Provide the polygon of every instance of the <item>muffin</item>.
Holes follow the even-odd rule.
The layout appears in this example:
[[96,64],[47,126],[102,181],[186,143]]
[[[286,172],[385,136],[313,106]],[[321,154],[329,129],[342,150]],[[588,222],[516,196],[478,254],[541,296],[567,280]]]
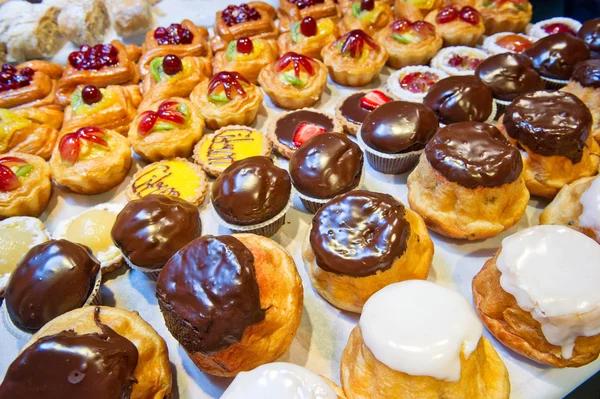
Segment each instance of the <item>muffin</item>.
[[573,94],[583,101],[590,111],[592,115],[593,121],[591,131],[592,135],[596,141],[600,141],[600,59],[592,59],[580,63],[576,66],[570,80],[566,86],[560,90]]
[[346,132],[350,134],[355,135],[366,118],[370,113],[382,104],[392,101],[390,97],[381,91],[377,90],[369,90],[367,91],[360,91],[352,94],[339,102],[336,109],[336,119],[343,127]]
[[585,41],[588,46],[590,50],[590,54],[592,58],[600,58],[600,18],[596,18],[585,22],[578,32],[577,36],[581,39]]

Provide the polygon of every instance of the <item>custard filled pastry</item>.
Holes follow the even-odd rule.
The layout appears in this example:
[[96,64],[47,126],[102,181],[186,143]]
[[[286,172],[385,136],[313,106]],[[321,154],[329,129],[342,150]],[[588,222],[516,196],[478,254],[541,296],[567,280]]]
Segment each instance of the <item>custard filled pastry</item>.
[[57,81],[56,96],[56,102],[62,106],[68,106],[72,94],[79,85],[94,85],[98,87],[106,87],[110,85],[120,85],[137,84],[139,80],[139,72],[135,63],[140,55],[140,48],[134,45],[124,45],[115,39],[109,44],[99,44],[94,46],[82,45],[78,51],[73,52],[69,55],[67,64],[63,76]]
[[319,294],[331,304],[341,309],[357,313],[361,312],[365,303],[376,292],[390,284],[406,280],[427,279],[432,261],[434,248],[425,224],[421,218],[390,195],[358,190],[339,195],[322,206],[315,215],[302,251],[302,255],[313,285]]
[[371,35],[387,27],[393,20],[393,13],[391,7],[383,1],[367,0],[354,0],[351,4],[345,11],[340,24],[343,33],[356,29],[360,29]]
[[291,29],[293,24],[300,21],[309,16],[317,20],[324,18],[329,18],[336,20],[341,17],[340,13],[336,5],[334,0],[279,0],[279,7],[277,11],[280,23],[279,25],[281,32],[286,32]]
[[43,61],[36,60],[23,63],[16,67],[9,64],[3,64],[1,70],[2,76],[2,80],[0,84],[0,108],[31,107],[49,106],[53,104],[55,99],[56,80],[62,76],[63,68],[59,64]]
[[0,219],[15,216],[37,216],[44,211],[48,204],[52,189],[50,177],[50,169],[45,161],[37,156],[23,153],[13,152],[5,155],[0,155]]
[[445,46],[474,46],[485,33],[485,28],[482,17],[475,8],[468,6],[463,7],[460,9],[452,4],[443,8],[431,11],[424,20],[436,26],[436,30],[443,38]]
[[123,135],[127,135],[130,124],[137,114],[137,109],[142,99],[138,85],[118,86],[111,85],[105,88],[99,88],[93,85],[77,88],[71,97],[71,104],[65,108],[62,132],[72,132],[82,127],[93,126],[116,131]]
[[600,246],[592,239],[581,233],[563,226],[544,225],[531,227],[505,238],[501,247],[493,258],[487,261],[480,272],[473,278],[472,287],[475,306],[483,322],[492,335],[511,350],[538,363],[554,367],[580,367],[597,359],[600,352],[600,324],[597,316],[600,310],[600,293],[597,288],[597,282],[600,277],[600,267],[597,260],[600,255]]
[[481,14],[486,30],[486,35],[491,35],[501,32],[523,32],[531,20],[533,7],[528,0],[457,0],[453,2],[458,5],[472,6]]
[[283,247],[268,238],[251,234],[235,234],[230,236],[204,236],[196,239],[184,247],[167,262],[160,274],[157,284],[158,303],[167,327],[199,369],[206,373],[218,376],[234,376],[243,371],[248,371],[279,358],[289,347],[299,325],[302,313],[303,299],[302,283],[293,259]]
[[293,23],[289,32],[282,33],[278,39],[278,43],[280,54],[284,54],[288,52],[293,52],[317,59],[321,60],[321,51],[324,46],[336,40],[340,34],[338,27],[331,18],[322,18],[317,20],[309,15],[300,21]]
[[394,13],[397,18],[402,18],[414,21],[423,20],[432,10],[440,8],[444,4],[448,2],[444,0],[394,0]]
[[173,97],[163,101],[155,102],[137,116],[130,128],[128,137],[135,152],[144,159],[151,162],[166,159],[179,157],[188,158],[192,153],[194,146],[202,137],[204,126],[204,121],[198,106],[186,99]]
[[91,195],[105,192],[115,187],[123,181],[128,174],[131,164],[131,155],[128,139],[117,132],[96,127],[83,127],[74,132],[64,134],[55,148],[49,162],[53,180],[76,193]]
[[180,58],[189,57],[211,57],[211,52],[208,40],[209,35],[208,31],[205,27],[196,25],[189,20],[185,19],[180,24],[174,23],[166,27],[158,27],[152,31],[146,33],[145,41],[141,47],[142,55],[139,60],[138,64],[141,76],[144,76],[150,72],[150,64],[155,58],[164,57],[168,55],[175,55]]
[[482,334],[484,329],[469,301],[455,291],[427,281],[406,281],[387,286],[371,297],[365,306],[358,325],[352,330],[341,359],[341,378],[344,392],[351,399],[390,399],[433,398],[456,399],[468,398],[477,399],[508,399],[511,391],[508,370],[492,345]]
[[354,30],[347,33],[334,42],[327,45],[322,49],[321,55],[324,63],[328,68],[332,79],[337,83],[346,86],[364,86],[374,81],[379,75],[388,58],[388,54],[386,50],[375,42],[368,34],[361,30]]
[[42,107],[20,108],[9,110],[0,108],[0,154],[8,152],[23,152],[39,156],[45,159],[49,159],[56,142],[62,122],[63,112],[52,106],[49,107]]
[[274,63],[268,65],[261,70],[258,80],[261,86],[276,106],[288,109],[297,109],[311,106],[317,102],[321,97],[327,85],[327,67],[320,61],[292,52],[285,54]]
[[408,198],[411,208],[422,216],[429,228],[443,235],[453,238],[473,240],[492,237],[511,227],[519,221],[525,212],[530,197],[523,178],[523,163],[519,150],[508,141],[496,127],[485,123],[469,122],[450,124],[440,129],[427,145],[418,165],[408,178]]
[[251,83],[256,84],[260,72],[262,68],[276,60],[278,56],[278,51],[276,42],[271,39],[261,39],[257,38],[253,39],[243,37],[229,42],[226,49],[216,53],[213,59],[213,73],[216,74],[223,71],[233,71],[238,72],[248,79]]
[[575,68],[569,82],[561,91],[567,92],[573,94],[583,101],[590,111],[592,115],[593,120],[591,132],[595,140],[600,142],[600,59],[592,59],[579,63]]

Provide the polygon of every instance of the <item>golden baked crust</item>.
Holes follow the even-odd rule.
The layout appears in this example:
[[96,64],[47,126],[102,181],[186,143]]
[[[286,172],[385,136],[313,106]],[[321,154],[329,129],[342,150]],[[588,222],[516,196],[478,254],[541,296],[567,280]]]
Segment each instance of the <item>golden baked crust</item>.
[[476,348],[466,360],[461,351],[461,374],[458,382],[448,382],[428,376],[415,376],[393,370],[377,360],[363,340],[360,327],[356,326],[351,333],[341,359],[341,378],[344,391],[349,398],[356,399],[410,399],[414,398],[425,399],[508,399],[510,395],[510,384],[508,371],[493,346],[486,338],[482,336]]
[[32,68],[35,72],[33,78],[29,85],[21,88],[7,91],[0,93],[0,108],[31,107],[35,107],[48,106],[54,104],[55,96],[56,80],[62,76],[63,68],[60,64],[38,60],[33,60],[21,64],[16,67],[19,71],[25,67]]
[[479,22],[476,26],[458,19],[444,24],[437,24],[436,19],[439,10],[433,10],[425,16],[425,21],[430,23],[435,26],[437,32],[442,36],[445,47],[452,46],[463,46],[474,47],[483,35],[485,32],[485,26],[482,18],[480,18]]
[[427,279],[434,254],[434,247],[424,222],[418,214],[406,208],[405,218],[410,223],[410,235],[407,240],[406,250],[402,256],[396,259],[390,268],[384,271],[379,271],[375,274],[363,277],[357,277],[342,275],[325,271],[316,264],[315,255],[309,243],[310,228],[303,246],[302,256],[313,286],[322,297],[334,306],[351,312],[360,313],[367,300],[377,291],[393,283],[415,279]]
[[576,337],[572,358],[568,359],[563,359],[561,347],[550,344],[545,338],[541,329],[541,324],[532,317],[531,313],[523,310],[519,307],[514,297],[503,290],[500,284],[500,278],[501,274],[496,265],[497,259],[502,249],[499,249],[495,256],[486,262],[482,269],[474,278],[472,284],[473,296],[476,309],[485,325],[492,335],[510,349],[539,363],[555,367],[579,367],[587,364],[597,359],[600,352],[600,334],[590,337]]
[[576,81],[570,80],[566,86],[559,91],[567,92],[576,96],[584,102],[591,112],[593,119],[591,134],[596,141],[600,142],[600,89],[591,87],[584,87]]
[[360,29],[366,32],[370,35],[373,35],[377,32],[385,28],[394,21],[393,12],[390,6],[384,2],[380,1],[376,1],[376,7],[382,8],[376,19],[372,24],[367,23],[354,15],[351,7],[347,8],[343,11],[343,16],[340,24],[341,33],[343,34],[355,29]]
[[328,17],[336,20],[341,17],[340,11],[336,5],[334,0],[324,0],[324,3],[317,4],[300,9],[297,5],[287,0],[280,0],[277,12],[279,19],[281,32],[287,32],[293,23],[301,20],[309,16],[313,17],[315,19],[319,19]]
[[389,55],[387,63],[390,67],[398,69],[411,65],[424,65],[428,63],[443,46],[443,40],[440,34],[436,31],[435,35],[424,38],[418,41],[406,44],[403,44],[392,38],[392,25],[389,25],[387,28],[377,32],[374,38],[378,43],[386,49]]
[[430,12],[435,9],[437,9],[449,2],[446,0],[430,0],[426,2],[421,2],[424,4],[420,7],[415,6],[417,5],[412,4],[411,0],[394,0],[394,13],[396,18],[404,18],[413,21],[424,20],[425,16]]
[[531,20],[532,16],[532,6],[528,1],[518,6],[525,8],[521,10],[517,9],[513,3],[509,1],[505,2],[499,6],[486,7],[485,4],[490,2],[487,0],[454,0],[453,3],[462,6],[469,6],[473,7],[481,14],[486,30],[485,35],[490,35],[501,32],[523,32]]
[[214,75],[222,71],[226,71],[230,72],[234,71],[240,73],[253,84],[257,84],[259,74],[262,68],[276,60],[278,52],[278,46],[276,41],[272,39],[253,38],[252,40],[254,47],[261,47],[262,51],[254,57],[244,57],[240,60],[235,59],[228,60],[226,50],[216,52],[212,62],[212,69]]
[[[100,306],[99,320],[120,335],[126,338],[134,344],[138,351],[138,363],[134,373],[137,382],[132,385],[131,399],[163,399],[170,395],[172,387],[172,379],[168,355],[168,349],[164,340],[158,334],[151,325],[141,318],[138,313],[112,307]],[[87,306],[73,310],[54,319],[39,330],[23,348],[22,351],[42,337],[53,335],[66,330],[72,330],[79,334],[84,334],[100,332],[94,321],[94,310],[97,306]]]
[[322,18],[316,24],[327,24],[331,26],[331,31],[325,34],[317,34],[317,36],[305,38],[296,43],[293,41],[291,32],[282,33],[277,40],[280,56],[288,52],[294,52],[316,59],[321,60],[321,51],[324,46],[336,40],[340,35],[340,31],[338,25],[334,23],[331,18]]
[[247,371],[277,359],[288,349],[294,337],[301,320],[303,305],[303,293],[302,282],[293,259],[285,249],[274,241],[268,238],[252,234],[234,234],[233,236],[242,242],[253,254],[257,282],[259,287],[261,308],[265,310],[265,319],[261,322],[249,326],[245,331],[240,342],[234,344],[227,348],[209,356],[201,353],[188,353],[193,362],[203,371],[210,374],[220,376],[234,376],[243,371]]
[[498,187],[484,187],[468,188],[456,183],[449,181],[431,166],[423,153],[417,166],[407,179],[408,191],[408,200],[411,208],[422,217],[429,228],[444,236],[461,239],[476,240],[492,237],[513,226],[520,220],[526,211],[530,196],[523,178],[524,173],[516,180]]

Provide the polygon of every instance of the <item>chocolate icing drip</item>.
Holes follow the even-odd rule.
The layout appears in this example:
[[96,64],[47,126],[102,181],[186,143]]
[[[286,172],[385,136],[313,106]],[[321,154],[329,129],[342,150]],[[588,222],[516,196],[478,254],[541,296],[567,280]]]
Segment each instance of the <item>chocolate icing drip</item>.
[[209,354],[218,352],[241,340],[246,328],[265,319],[265,311],[261,309],[259,291],[254,264],[255,259],[251,251],[233,236],[205,236],[195,240],[181,250],[169,261],[161,272],[157,285],[157,297],[169,329],[174,336],[189,353],[199,352]]
[[600,18],[596,18],[588,21],[583,24],[578,33],[578,37],[586,42],[591,52],[591,56],[594,58],[600,58]]
[[600,59],[596,59],[592,60],[589,60],[578,64],[575,69],[572,76],[572,80],[576,81],[584,87],[600,88]]
[[557,33],[541,39],[535,43],[528,49],[524,53],[532,59],[535,68],[542,76],[550,78],[566,80],[570,78],[576,64],[589,58],[590,54],[587,46],[584,41],[567,33]]
[[97,277],[100,269],[100,264],[89,247],[64,240],[51,240],[35,246],[28,251],[12,274],[5,292],[6,308],[13,323],[20,329],[34,333],[51,320],[69,311],[83,306],[92,292]]
[[201,235],[201,224],[197,207],[181,199],[159,195],[149,195],[141,199],[131,201],[124,207],[117,217],[111,232],[114,243],[134,265],[150,269],[159,269],[180,249],[195,238]]
[[581,161],[586,141],[590,133],[592,118],[590,111],[582,101],[570,93],[550,91],[539,91],[523,95],[514,100],[507,108],[504,117],[504,125],[509,136],[515,139],[535,153],[546,156],[563,156],[569,159],[574,163]]
[[310,243],[315,255],[317,264],[321,269],[333,273],[356,277],[364,277],[390,268],[395,260],[405,253],[410,232],[410,225],[405,218],[405,206],[390,195],[359,190],[338,196],[323,206],[314,217],[310,237]]
[[510,53],[501,53],[488,58],[481,63],[476,70],[475,75],[487,84],[492,90],[494,97],[500,100],[511,101],[519,95],[528,92],[543,89],[545,85],[539,74],[534,70],[532,61],[526,56],[522,54]]
[[372,111],[366,109],[361,106],[361,101],[365,94],[366,93],[360,92],[351,95],[345,99],[340,107],[340,111],[343,116],[349,121],[355,124],[359,125],[363,123],[365,119]]
[[276,121],[275,134],[281,143],[293,149],[297,148],[293,141],[295,132],[298,126],[303,123],[307,123],[323,127],[327,131],[331,131],[334,129],[334,125],[332,117],[321,113],[305,110],[300,110],[289,113]]
[[54,335],[42,337],[24,350],[11,364],[0,387],[0,398],[55,399],[83,398],[90,399],[130,399],[133,384],[137,382],[133,374],[138,362],[138,350],[133,343],[101,322],[99,318],[100,308],[94,310],[94,320],[101,333],[78,334],[72,330],[66,330]]
[[439,130],[425,148],[426,157],[432,167],[448,180],[468,188],[485,187],[497,187],[517,180],[522,172],[523,164],[519,150],[508,141],[497,128],[487,123],[471,122],[465,122],[447,126]]

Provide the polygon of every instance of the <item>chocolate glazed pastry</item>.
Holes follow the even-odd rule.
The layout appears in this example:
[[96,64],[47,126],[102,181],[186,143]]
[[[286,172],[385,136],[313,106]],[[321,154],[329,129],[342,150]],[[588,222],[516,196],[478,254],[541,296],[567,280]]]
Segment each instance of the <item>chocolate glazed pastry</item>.
[[160,275],[157,286],[157,298],[168,329],[188,353],[200,352],[206,354],[212,354],[222,350],[240,341],[247,327],[265,319],[265,311],[260,306],[259,288],[257,284],[254,266],[254,257],[248,248],[233,236],[205,236],[195,240],[178,252],[166,265]]
[[361,105],[361,101],[365,94],[364,92],[360,92],[351,95],[345,99],[340,107],[340,111],[343,116],[349,121],[355,124],[359,125],[363,123],[366,118],[372,111],[364,108]]
[[485,187],[498,187],[518,179],[523,169],[523,164],[519,150],[508,141],[496,127],[485,123],[465,122],[447,126],[439,130],[425,148],[425,155],[431,166],[448,180],[468,188]]
[[101,333],[79,334],[69,330],[41,338],[23,351],[11,364],[0,387],[0,398],[77,398],[100,399],[121,399],[130,397],[133,384],[137,382],[134,377],[134,371],[138,362],[138,350],[134,344],[101,322],[99,318],[100,308],[95,308],[94,319],[96,325],[101,329]]
[[527,56],[517,53],[501,53],[488,58],[481,63],[476,70],[474,75],[478,77],[492,89],[493,94],[496,99],[507,101],[511,101],[519,95],[531,91],[540,90],[544,88],[544,83],[539,75],[533,67],[533,62]]
[[298,147],[294,143],[294,135],[299,125],[303,123],[313,124],[321,127],[328,131],[334,131],[334,125],[332,117],[319,113],[306,110],[300,110],[298,111],[289,113],[289,114],[281,118],[276,122],[275,133],[279,141],[290,148],[294,149]]
[[96,279],[100,270],[100,264],[88,247],[65,240],[51,240],[31,248],[21,261],[12,274],[5,292],[5,305],[11,320],[19,329],[30,332],[35,332],[56,317],[69,311],[83,306],[93,291]]
[[600,88],[600,59],[593,59],[582,62],[577,65],[574,71],[571,79],[577,82],[584,87]]
[[600,58],[600,18],[596,18],[588,21],[581,27],[578,33],[578,37],[586,42],[590,50],[590,54],[592,58]]
[[555,79],[566,80],[570,78],[577,63],[586,60],[590,57],[589,49],[584,41],[567,33],[557,33],[541,39],[523,53],[531,58],[536,69],[542,76]]
[[424,99],[424,104],[433,110],[439,118],[440,122],[447,125],[453,123],[472,121],[479,122],[485,122],[491,115],[493,107],[493,96],[492,91],[482,80],[475,76],[453,76],[441,80],[432,86],[430,90]]

